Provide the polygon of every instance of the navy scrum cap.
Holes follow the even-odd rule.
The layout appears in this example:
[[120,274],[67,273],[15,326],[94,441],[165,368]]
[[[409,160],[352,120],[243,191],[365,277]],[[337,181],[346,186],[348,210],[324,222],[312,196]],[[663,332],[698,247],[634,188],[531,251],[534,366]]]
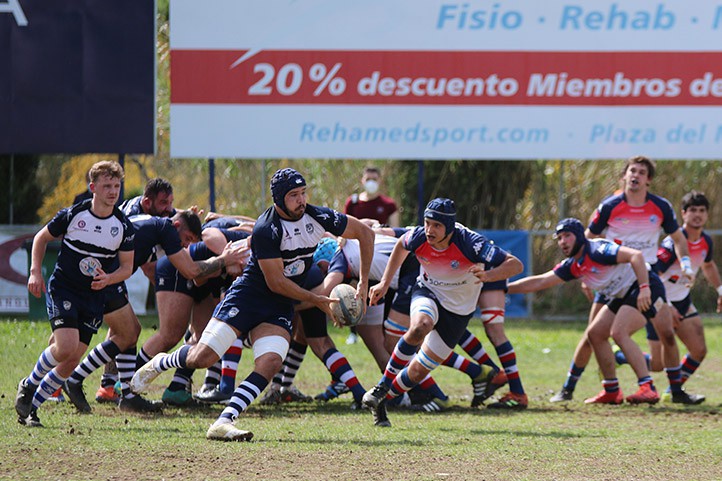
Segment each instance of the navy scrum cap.
[[306,182],[302,175],[297,171],[291,168],[285,168],[275,172],[271,180],[270,187],[274,204],[281,208],[287,215],[288,213],[284,201],[285,195],[294,188],[306,186]]
[[586,241],[585,234],[585,229],[581,221],[575,218],[565,218],[557,223],[555,230],[555,235],[558,235],[562,232],[568,232],[575,235],[575,246],[571,254],[571,255],[575,255]]
[[444,198],[435,198],[428,203],[424,211],[424,217],[441,223],[445,226],[445,232],[447,236],[454,231],[456,219],[456,211],[454,202],[450,199]]

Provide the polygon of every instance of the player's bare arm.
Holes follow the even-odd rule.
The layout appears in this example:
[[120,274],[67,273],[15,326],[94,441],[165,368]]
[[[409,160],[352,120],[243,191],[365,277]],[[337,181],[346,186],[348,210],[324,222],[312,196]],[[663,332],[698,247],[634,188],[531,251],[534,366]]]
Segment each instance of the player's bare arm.
[[564,281],[551,270],[543,274],[522,278],[508,284],[508,294],[517,294],[537,292],[563,283]]
[[28,291],[34,296],[39,298],[46,290],[45,283],[42,274],[42,262],[45,255],[48,243],[56,239],[49,231],[46,225],[35,235],[32,246],[31,255],[31,264],[28,281]]

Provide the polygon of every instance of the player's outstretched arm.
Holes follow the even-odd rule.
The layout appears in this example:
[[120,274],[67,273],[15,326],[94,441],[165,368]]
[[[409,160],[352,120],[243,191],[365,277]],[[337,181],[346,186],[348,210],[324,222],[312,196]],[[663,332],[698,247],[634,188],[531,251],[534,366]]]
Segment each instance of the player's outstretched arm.
[[508,294],[516,294],[537,292],[560,284],[564,282],[561,278],[556,275],[552,269],[543,274],[525,277],[526,278],[519,279],[508,284]]

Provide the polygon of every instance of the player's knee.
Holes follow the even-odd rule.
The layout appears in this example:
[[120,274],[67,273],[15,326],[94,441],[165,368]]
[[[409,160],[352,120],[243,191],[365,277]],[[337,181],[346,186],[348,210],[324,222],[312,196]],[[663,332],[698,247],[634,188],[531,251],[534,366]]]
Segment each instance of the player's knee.
[[205,345],[201,344],[197,344],[189,350],[186,362],[187,367],[193,369],[201,369],[210,367],[218,361],[219,357],[212,349]]
[[485,326],[490,325],[499,324],[503,324],[505,319],[505,309],[498,307],[486,307],[481,310],[481,318],[482,322]]

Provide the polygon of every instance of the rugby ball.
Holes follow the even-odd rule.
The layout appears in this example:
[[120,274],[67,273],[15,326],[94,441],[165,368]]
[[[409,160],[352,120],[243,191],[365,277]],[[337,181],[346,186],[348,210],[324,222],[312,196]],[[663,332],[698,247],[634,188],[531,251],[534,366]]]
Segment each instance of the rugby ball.
[[364,311],[361,299],[355,299],[356,289],[347,284],[339,284],[330,292],[330,297],[339,299],[339,302],[331,304],[331,308],[334,315],[342,324],[349,326],[354,326],[362,319]]

